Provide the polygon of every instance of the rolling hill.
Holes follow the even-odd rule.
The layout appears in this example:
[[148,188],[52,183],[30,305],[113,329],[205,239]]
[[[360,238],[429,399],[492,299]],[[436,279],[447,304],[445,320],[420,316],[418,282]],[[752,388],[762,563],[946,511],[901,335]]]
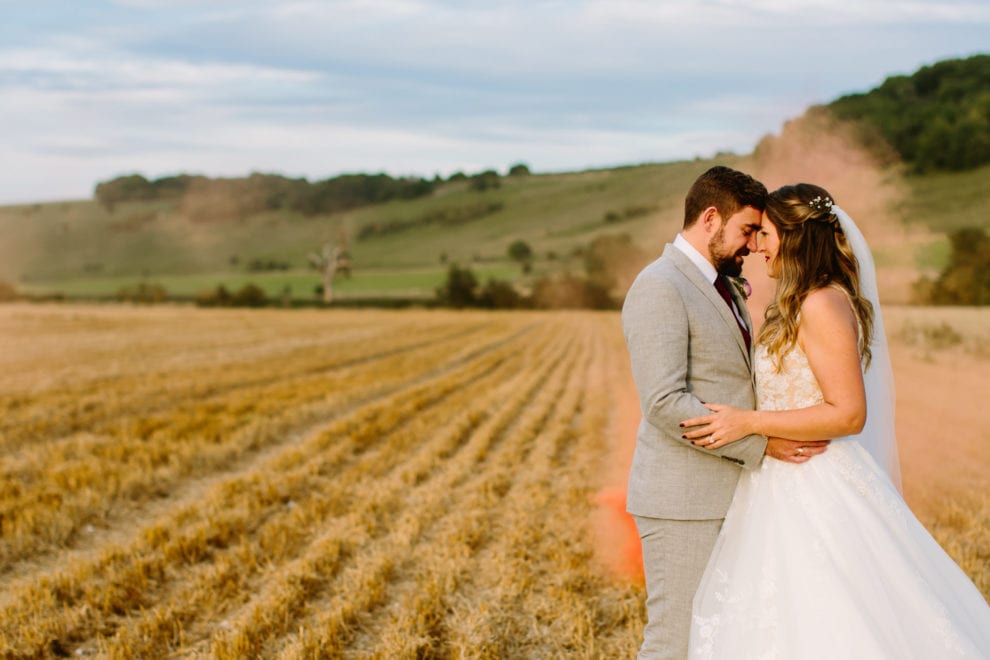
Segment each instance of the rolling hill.
[[[506,278],[520,271],[507,257],[508,244],[518,239],[530,243],[536,254],[536,272],[567,267],[574,252],[600,233],[628,233],[644,244],[660,244],[660,237],[679,220],[682,190],[710,163],[701,161],[650,165],[573,173],[502,177],[500,187],[476,192],[464,181],[441,184],[430,197],[382,203],[335,214],[308,216],[290,212],[265,212],[232,222],[195,222],[183,216],[176,201],[136,201],[119,204],[110,212],[94,201],[63,202],[0,208],[0,229],[6,237],[0,275],[25,290],[81,293],[87,290],[109,292],[138,278],[169,281],[185,291],[202,288],[215,281],[255,280],[274,286],[317,282],[316,274],[307,268],[307,254],[326,242],[346,234],[355,266],[354,281],[341,283],[341,290],[367,291],[380,285],[381,290],[432,288],[448,263],[458,262]],[[286,271],[247,272],[252,262],[260,261],[289,267]],[[365,228],[405,225],[403,230],[376,233]],[[454,222],[429,222],[435,217],[465,218]],[[396,273],[409,274],[407,284]]]
[[[222,283],[232,289],[253,281],[273,296],[310,300],[320,279],[306,258],[328,241],[346,242],[353,261],[352,278],[340,280],[336,290],[341,297],[430,297],[451,262],[471,267],[483,280],[494,276],[525,287],[541,274],[583,271],[582,251],[598,236],[628,234],[647,256],[657,255],[681,225],[683,196],[695,176],[717,162],[753,173],[770,187],[803,179],[824,185],[862,224],[874,247],[888,301],[906,301],[908,286],[920,274],[941,269],[948,255],[947,233],[962,226],[990,227],[990,164],[966,169],[920,171],[916,162],[878,153],[875,141],[863,140],[873,108],[882,107],[884,117],[892,111],[891,89],[905,89],[914,78],[895,77],[873,92],[836,101],[843,113],[817,107],[759,143],[752,155],[721,154],[715,158],[563,173],[520,174],[493,178],[486,187],[461,177],[431,182],[428,193],[319,214],[286,207],[230,214],[190,213],[181,196],[103,203],[91,200],[0,207],[0,279],[27,293],[88,297],[112,296],[118,289],[144,281],[160,284],[174,296],[191,296]],[[508,245],[524,240],[534,252],[532,271],[525,274],[508,256]],[[943,99],[953,71],[967,67],[936,67]]]

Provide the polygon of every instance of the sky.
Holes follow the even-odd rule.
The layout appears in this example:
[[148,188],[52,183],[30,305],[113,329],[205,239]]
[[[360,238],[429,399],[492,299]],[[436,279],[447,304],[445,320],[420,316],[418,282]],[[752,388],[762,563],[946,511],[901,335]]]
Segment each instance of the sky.
[[990,0],[491,0],[96,0],[46,1],[0,0],[0,163],[0,204],[90,197],[95,182],[134,172],[152,178],[184,172],[218,176],[243,176],[256,171],[320,179],[351,171],[433,177],[526,163],[537,173],[711,156],[720,151],[750,152],[758,140],[812,105],[873,88],[890,75],[907,74],[939,60],[990,51]]

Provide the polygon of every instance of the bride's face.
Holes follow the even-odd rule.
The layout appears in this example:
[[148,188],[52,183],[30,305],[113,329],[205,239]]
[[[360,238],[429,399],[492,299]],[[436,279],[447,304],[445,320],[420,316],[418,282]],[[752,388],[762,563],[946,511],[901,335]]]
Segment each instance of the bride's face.
[[780,244],[779,235],[775,226],[764,212],[762,226],[757,239],[757,252],[763,254],[767,264],[767,273],[771,278],[775,278],[779,277],[779,265],[777,260]]

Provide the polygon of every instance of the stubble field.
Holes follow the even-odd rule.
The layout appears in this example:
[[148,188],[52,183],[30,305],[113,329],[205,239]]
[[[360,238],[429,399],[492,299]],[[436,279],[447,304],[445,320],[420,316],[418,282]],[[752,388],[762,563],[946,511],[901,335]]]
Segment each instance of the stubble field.
[[[645,619],[628,526],[615,510],[638,416],[617,313],[522,313],[254,311],[13,304],[0,310],[0,656],[213,657],[631,657]],[[985,314],[929,317],[929,310],[897,309],[889,322],[897,378],[905,493],[916,512],[987,595],[990,591],[990,502],[986,496],[990,455],[981,399],[986,389]]]

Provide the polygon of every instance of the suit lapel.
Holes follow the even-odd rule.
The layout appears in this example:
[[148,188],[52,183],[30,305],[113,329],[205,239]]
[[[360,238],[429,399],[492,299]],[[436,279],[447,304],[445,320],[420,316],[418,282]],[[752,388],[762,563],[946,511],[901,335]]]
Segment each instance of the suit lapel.
[[730,283],[729,289],[732,297],[743,318],[751,337],[750,358],[752,358],[752,353],[755,347],[756,338],[753,333],[753,325],[751,316],[745,298],[738,290],[735,285]]
[[[731,330],[739,348],[745,357],[747,364],[750,364],[750,355],[735,317],[732,311],[719,294],[712,283],[707,281],[696,265],[684,254],[672,244],[667,244],[663,253],[663,258],[669,258],[676,267],[716,309],[726,324]],[[736,303],[743,312],[751,329],[748,319],[748,313],[744,304],[740,306],[738,299]],[[730,286],[733,298],[736,299],[734,287]]]

